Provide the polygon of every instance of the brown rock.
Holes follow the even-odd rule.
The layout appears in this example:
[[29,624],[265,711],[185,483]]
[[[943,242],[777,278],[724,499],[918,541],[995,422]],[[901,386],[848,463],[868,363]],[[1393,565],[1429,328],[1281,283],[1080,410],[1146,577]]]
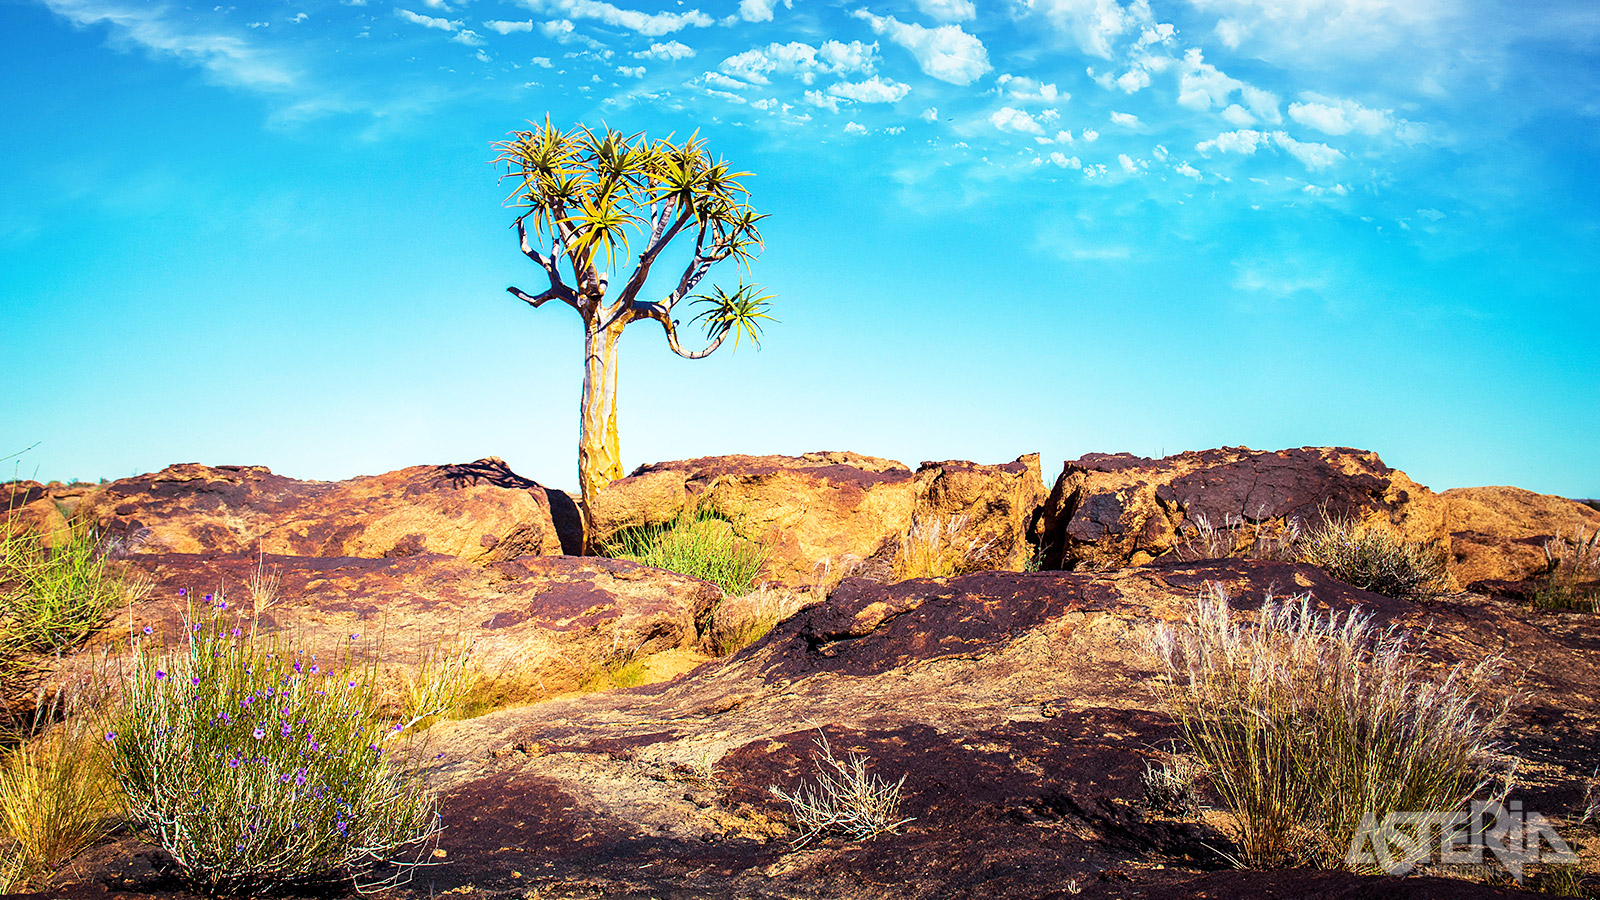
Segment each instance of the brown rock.
[[[123,614],[92,645],[126,646],[129,626],[137,633],[147,624],[165,640],[182,632],[185,603],[177,598],[181,588],[194,600],[208,592],[227,601],[247,628],[256,618],[268,633],[283,633],[302,646],[343,653],[356,633],[360,649],[374,641],[386,664],[401,671],[417,662],[425,652],[444,646],[472,644],[474,663],[504,698],[527,700],[573,690],[607,663],[693,648],[708,627],[721,591],[706,582],[621,560],[560,556],[527,556],[483,564],[430,552],[386,559],[235,554],[140,553],[127,563],[151,574],[156,582],[147,599]],[[250,584],[257,572],[277,576],[276,589],[257,606]]]
[[1253,534],[1280,535],[1292,522],[1315,523],[1324,509],[1332,516],[1385,520],[1409,539],[1449,546],[1443,504],[1431,491],[1385,465],[1375,453],[1345,448],[1304,448],[1265,452],[1242,447],[1187,452],[1157,460],[1122,454],[1090,454],[1066,464],[1044,507],[1040,526],[1044,565],[1053,568],[1107,568],[1144,563],[1177,551],[1202,519],[1216,527],[1230,521],[1248,523]]
[[915,474],[898,462],[846,452],[817,452],[796,456],[725,456],[650,464],[605,488],[595,504],[596,534],[603,537],[625,527],[670,522],[692,504],[705,504],[733,521],[739,536],[760,543],[769,551],[766,578],[798,586],[819,580],[830,584],[867,560],[885,561],[917,517],[966,517],[966,535],[987,548],[982,565],[1021,569],[1028,559],[1027,531],[1044,492],[1036,453],[1003,465],[983,465],[962,461],[924,462]]
[[1571,538],[1579,528],[1591,534],[1600,529],[1600,512],[1584,503],[1550,495],[1544,495],[1513,487],[1500,486],[1450,489],[1439,494],[1445,505],[1451,536],[1451,571],[1461,586],[1490,581],[1516,582],[1531,578],[1545,571],[1544,543],[1559,532]]
[[296,556],[388,558],[434,553],[484,561],[509,559],[528,554],[560,554],[565,546],[575,553],[577,517],[569,497],[514,474],[502,460],[492,457],[465,465],[419,466],[337,482],[302,481],[275,475],[264,467],[178,464],[153,474],[124,479],[102,486],[84,501],[80,513],[123,539],[135,550],[186,553],[265,553]]
[[975,568],[1020,571],[1028,567],[1034,550],[1027,539],[1047,494],[1041,475],[1038,453],[1025,455],[1005,465],[984,465],[963,461],[923,462],[915,475],[922,489],[915,513],[916,518],[964,518],[963,538],[983,548]]

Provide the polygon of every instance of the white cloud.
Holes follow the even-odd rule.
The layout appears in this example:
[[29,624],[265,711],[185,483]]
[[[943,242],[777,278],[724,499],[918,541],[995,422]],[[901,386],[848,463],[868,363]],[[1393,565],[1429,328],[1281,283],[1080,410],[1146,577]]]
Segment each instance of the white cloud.
[[1001,73],[995,81],[1002,91],[1017,99],[1025,101],[1039,101],[1049,103],[1064,102],[1071,99],[1071,95],[1060,92],[1054,83],[1041,83],[1030,78]]
[[1387,131],[1392,131],[1397,127],[1391,111],[1370,109],[1355,101],[1329,98],[1310,92],[1301,94],[1304,102],[1291,103],[1288,108],[1289,117],[1295,121],[1331,135],[1342,135],[1354,131],[1372,136]]
[[1278,109],[1279,98],[1271,92],[1246,84],[1242,89],[1242,94],[1246,107],[1255,115],[1265,122],[1276,124],[1282,122],[1282,117]]
[[643,78],[646,72],[645,66],[618,66],[616,69],[617,74],[623,77],[634,78]]
[[916,0],[917,7],[924,14],[943,22],[957,22],[970,20],[976,17],[976,8],[972,0]]
[[1134,68],[1115,79],[1115,85],[1126,93],[1134,93],[1149,85],[1151,81],[1149,72],[1143,68]]
[[905,129],[904,126],[890,126],[883,129],[883,133],[891,135],[897,135],[903,133]]
[[569,19],[592,19],[614,27],[623,28],[648,37],[658,37],[689,27],[707,27],[715,23],[711,17],[696,9],[678,13],[646,13],[618,7],[602,0],[522,0],[524,5],[536,12],[562,16]]
[[530,32],[534,29],[532,20],[520,21],[489,20],[482,23],[485,28],[503,35],[519,32]]
[[772,43],[763,48],[754,48],[727,58],[718,66],[722,72],[755,84],[768,84],[770,74],[797,74],[806,85],[813,83],[818,72],[838,74],[870,71],[876,46],[853,42],[848,45],[830,40],[821,49],[799,42],[784,44]]
[[298,80],[298,74],[267,52],[238,37],[190,30],[185,24],[166,21],[163,8],[142,3],[121,4],[94,2],[90,0],[44,0],[51,10],[77,25],[106,25],[109,30],[109,41],[115,46],[133,45],[201,67],[226,83],[256,89],[271,90],[292,87]]
[[253,21],[248,23],[247,27],[253,29],[265,27],[269,27],[270,23],[266,21]]
[[840,98],[828,95],[816,90],[806,90],[804,94],[805,101],[810,105],[837,113],[839,109]]
[[1123,127],[1132,128],[1137,128],[1140,124],[1138,117],[1136,115],[1114,111],[1110,112],[1110,120],[1115,124]]
[[1097,140],[1100,136],[1098,132],[1090,129],[1085,129],[1080,132],[1081,138],[1086,142],[1090,142],[1091,143]]
[[1344,159],[1344,153],[1323,143],[1298,141],[1282,131],[1266,132],[1250,129],[1241,129],[1231,132],[1220,133],[1216,138],[1198,143],[1196,151],[1208,156],[1213,152],[1252,155],[1262,147],[1274,145],[1293,156],[1308,169],[1313,171],[1327,168]]
[[1048,158],[1051,163],[1062,168],[1078,169],[1082,169],[1082,164],[1078,157],[1074,156],[1070,157],[1059,151],[1055,151],[1050,154]]
[[1125,173],[1131,174],[1135,174],[1140,170],[1137,165],[1127,154],[1119,154],[1118,159],[1119,165]]
[[846,134],[864,134],[868,131],[865,127],[853,121],[846,124],[843,129]]
[[865,81],[853,83],[849,82],[841,82],[830,86],[827,91],[830,95],[863,103],[892,103],[904,98],[910,89],[908,85],[890,80],[885,82],[875,75]]
[[1315,171],[1327,168],[1344,159],[1344,153],[1325,144],[1312,142],[1299,142],[1283,131],[1273,132],[1273,139],[1276,144],[1298,160],[1309,170]]
[[728,77],[718,72],[706,72],[702,77],[704,82],[712,87],[727,90],[741,90],[752,86],[743,81]]
[[[740,18],[748,22],[756,22],[771,21],[773,17],[773,11],[779,0],[741,0],[738,11]],[[792,0],[783,0],[784,8],[792,8]]]
[[1198,180],[1202,177],[1202,173],[1187,162],[1182,162],[1174,169],[1178,174]]
[[1327,195],[1344,196],[1348,195],[1349,191],[1347,186],[1343,184],[1335,184],[1331,186],[1321,186],[1307,183],[1302,188],[1302,192],[1314,196],[1322,196]]
[[1141,24],[1153,24],[1147,3],[1133,2],[1126,8],[1114,0],[1024,0],[1024,8],[1041,13],[1056,28],[1072,36],[1085,53],[1111,59],[1113,39]]
[[891,16],[880,18],[861,8],[851,14],[867,21],[875,33],[882,34],[912,53],[922,71],[932,77],[957,85],[967,85],[992,69],[985,47],[977,37],[965,31],[958,25],[942,25],[932,29],[912,23],[903,23]]
[[530,64],[540,67],[548,69],[553,65],[550,59],[546,57],[535,57],[530,60]]
[[1241,127],[1257,124],[1257,118],[1238,104],[1230,104],[1222,113],[1222,118],[1230,124]]
[[303,23],[309,19],[309,15],[304,12],[300,12],[290,20],[292,23],[297,24]]
[[990,115],[989,120],[998,130],[1014,133],[1039,135],[1043,133],[1043,127],[1034,117],[1024,110],[1008,107],[1003,107]]
[[1426,44],[1435,34],[1440,23],[1461,13],[1463,4],[1450,0],[1244,0],[1190,0],[1193,6],[1219,17],[1214,31],[1224,45],[1263,59],[1302,66],[1324,58],[1346,63],[1409,44]]
[[920,114],[920,118],[925,122],[933,123],[938,121],[938,111],[936,107],[931,107],[926,109]]
[[1216,138],[1198,143],[1195,150],[1208,156],[1214,150],[1221,153],[1236,153],[1246,155],[1254,154],[1256,150],[1267,142],[1269,135],[1263,132],[1251,129],[1242,129],[1218,134]]
[[478,47],[485,44],[485,40],[471,29],[462,29],[449,39],[453,42],[459,43],[469,46]]
[[1190,48],[1184,54],[1180,74],[1178,104],[1194,109],[1205,110],[1215,106],[1221,107],[1227,105],[1229,95],[1245,87],[1243,83],[1224,74],[1214,66],[1203,61],[1202,52],[1197,48]]
[[453,32],[461,26],[462,22],[458,20],[449,20],[442,18],[418,14],[406,9],[396,8],[395,12],[397,16],[410,22],[427,28]]
[[665,43],[653,43],[648,50],[633,52],[632,57],[643,59],[652,59],[666,61],[675,61],[696,56],[695,51],[687,45],[677,41],[670,41]]

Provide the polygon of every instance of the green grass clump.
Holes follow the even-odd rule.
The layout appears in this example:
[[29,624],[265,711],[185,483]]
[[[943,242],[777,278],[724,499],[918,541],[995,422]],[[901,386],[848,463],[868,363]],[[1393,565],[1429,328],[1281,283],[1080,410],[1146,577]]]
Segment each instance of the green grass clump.
[[228,615],[224,600],[192,614],[180,648],[164,653],[140,640],[121,706],[108,719],[104,739],[110,750],[112,775],[126,794],[130,819],[173,857],[183,878],[209,895],[224,896],[320,882],[353,880],[359,886],[389,883],[406,876],[431,848],[441,828],[432,797],[423,787],[408,729],[425,715],[394,723],[380,716],[375,665],[354,663],[348,651],[334,661],[254,638],[248,620]]
[[0,623],[5,639],[21,650],[48,654],[81,644],[104,622],[108,613],[141,587],[121,577],[107,560],[104,547],[95,532],[86,526],[75,526],[57,546],[50,546],[38,532],[21,528],[13,529],[10,517],[0,524]]
[[766,558],[765,548],[737,536],[730,520],[704,508],[684,513],[671,523],[630,527],[619,530],[601,543],[601,550],[609,557],[629,560],[706,580],[718,585],[729,596],[743,595],[750,590]]
[[1307,595],[1281,602],[1268,597],[1253,628],[1234,621],[1225,590],[1211,584],[1199,599],[1196,615],[1180,627],[1158,626],[1151,644],[1168,679],[1162,690],[1164,700],[1233,820],[1241,864],[1262,868],[1300,864],[1340,867],[1364,813],[1381,820],[1390,812],[1461,809],[1497,777],[1497,738],[1507,709],[1488,700],[1485,690],[1499,662],[1495,659],[1433,675],[1409,650],[1404,632],[1379,627],[1359,611],[1318,616]]
[[1389,526],[1378,523],[1358,523],[1325,517],[1322,521],[1306,531],[1297,544],[1300,561],[1317,566],[1334,578],[1355,587],[1399,599],[1426,600],[1445,592],[1448,579],[1446,554],[1438,548],[1404,540]]

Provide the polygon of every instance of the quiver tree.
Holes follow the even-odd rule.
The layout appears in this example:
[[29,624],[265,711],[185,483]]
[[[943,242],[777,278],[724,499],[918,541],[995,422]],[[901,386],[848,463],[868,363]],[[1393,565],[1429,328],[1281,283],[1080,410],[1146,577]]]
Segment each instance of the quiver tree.
[[[739,181],[751,173],[733,171],[725,161],[713,160],[697,133],[682,143],[578,126],[565,133],[546,122],[542,127],[516,132],[493,145],[516,187],[506,204],[522,210],[514,222],[522,252],[541,267],[550,285],[537,295],[509,286],[509,293],[536,308],[555,299],[577,311],[585,328],[585,362],[579,437],[579,475],[587,554],[592,536],[592,503],[599,490],[623,475],[617,426],[617,344],[623,330],[637,320],[654,320],[662,326],[670,350],[687,359],[700,359],[715,351],[731,333],[736,349],[742,335],[757,345],[770,298],[742,281],[731,293],[715,287],[703,295],[692,293],[713,265],[732,258],[744,270],[763,246],[757,225],[763,217],[747,205],[748,192]],[[670,243],[679,237],[693,241],[692,255],[666,295],[643,295],[652,269]],[[700,350],[686,351],[679,342],[677,307],[686,297],[702,308],[690,321],[704,325],[708,344]],[[612,266],[631,257],[630,235],[643,238],[631,273],[618,291],[610,291]]]

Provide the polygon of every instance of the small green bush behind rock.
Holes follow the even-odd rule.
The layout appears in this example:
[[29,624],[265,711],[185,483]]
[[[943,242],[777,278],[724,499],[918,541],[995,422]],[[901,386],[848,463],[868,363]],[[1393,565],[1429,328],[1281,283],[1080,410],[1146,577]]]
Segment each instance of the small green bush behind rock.
[[1317,566],[1334,578],[1358,588],[1398,599],[1427,600],[1445,592],[1447,583],[1447,562],[1445,552],[1437,548],[1405,540],[1389,526],[1377,523],[1359,523],[1325,517],[1301,536],[1297,544],[1300,561]]
[[1600,530],[1590,533],[1580,525],[1568,536],[1560,532],[1542,545],[1547,567],[1531,597],[1532,606],[1539,609],[1574,609],[1600,612]]
[[750,591],[766,558],[765,548],[739,537],[730,521],[709,510],[703,508],[685,512],[669,523],[631,527],[619,530],[600,544],[606,556],[629,560],[706,580],[718,585],[728,596],[742,596]]
[[24,651],[50,653],[74,647],[88,638],[116,605],[143,591],[140,583],[122,578],[107,559],[106,547],[92,529],[82,525],[74,526],[59,544],[51,547],[37,531],[12,527],[9,516],[0,523],[0,627],[7,642]]
[[181,647],[162,653],[148,629],[136,642],[132,676],[120,706],[110,715],[104,739],[111,749],[111,773],[127,796],[129,818],[172,856],[185,879],[209,895],[226,896],[285,886],[352,879],[358,887],[399,882],[432,850],[441,828],[435,801],[423,785],[416,765],[420,750],[407,730],[432,710],[403,723],[380,718],[375,664],[357,664],[348,650],[331,662],[278,642],[256,641],[250,620],[229,613],[221,598],[191,612]]

